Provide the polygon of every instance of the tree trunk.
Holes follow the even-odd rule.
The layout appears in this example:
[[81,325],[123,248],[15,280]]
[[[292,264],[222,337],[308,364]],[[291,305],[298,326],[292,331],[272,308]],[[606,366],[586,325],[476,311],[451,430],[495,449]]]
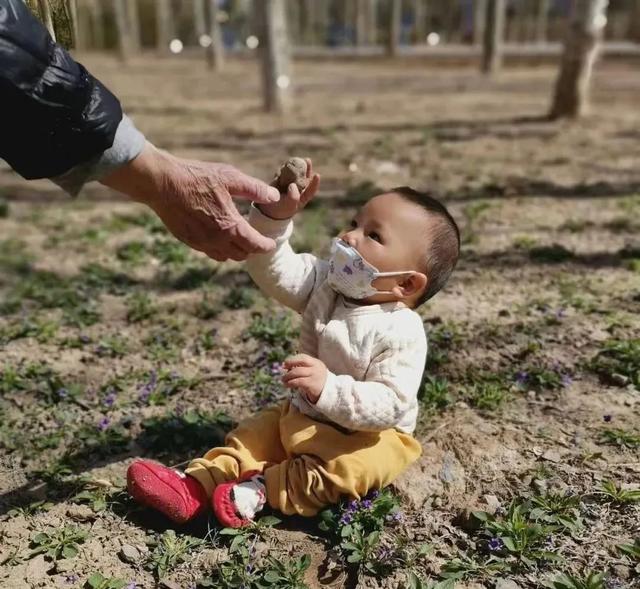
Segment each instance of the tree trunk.
[[424,43],[425,41],[427,32],[426,27],[426,7],[425,0],[414,0],[414,17],[415,23],[414,34],[414,38],[417,43]]
[[120,59],[125,63],[130,59],[132,52],[131,30],[127,12],[126,4],[127,0],[113,0],[113,3],[115,18],[118,40],[118,46]]
[[370,45],[376,45],[378,36],[377,32],[378,28],[378,0],[369,0],[368,8],[367,13],[367,40]]
[[136,53],[140,51],[141,47],[139,10],[137,0],[127,0],[127,14],[129,22],[129,26],[132,51]]
[[487,8],[487,0],[474,0],[473,7],[474,12],[473,17],[473,41],[474,45],[483,45],[486,26]]
[[68,14],[70,23],[70,27],[72,36],[72,46],[78,50],[79,25],[78,20],[78,11],[77,0],[68,0]]
[[536,11],[535,39],[539,43],[545,43],[547,39],[548,18],[549,6],[549,0],[537,0]]
[[156,0],[154,1],[156,8],[156,45],[158,52],[162,55],[168,54],[170,50],[169,46],[172,39],[173,32],[172,21],[172,5],[171,0]]
[[388,32],[387,54],[392,57],[397,55],[399,47],[400,41],[402,13],[402,0],[390,0],[390,10]]
[[316,39],[314,17],[313,0],[302,0],[301,11],[301,40],[303,45],[315,45]]
[[628,34],[631,41],[638,43],[640,43],[640,0],[633,0],[632,11],[630,22],[629,25],[629,30]]
[[208,0],[208,32],[211,42],[206,49],[207,63],[209,68],[215,71],[219,71],[223,68],[224,62],[224,49],[220,24],[218,18],[218,9],[217,0]]
[[489,74],[495,73],[502,67],[505,17],[505,11],[506,7],[505,0],[487,0],[487,8],[483,50],[482,72]]
[[200,41],[203,35],[207,34],[206,0],[192,0],[193,17],[195,41],[196,45],[200,45]]
[[262,33],[260,37],[260,53],[262,68],[264,107],[267,112],[275,112],[284,113],[289,110],[291,101],[291,91],[290,50],[286,27],[286,21],[285,0],[259,0],[257,7]]
[[369,0],[356,0],[355,11],[355,21],[356,43],[357,46],[363,46],[368,44],[367,29],[367,13]]
[[329,19],[329,12],[330,8],[328,0],[312,0],[315,9],[313,13],[313,19],[315,23],[316,34],[315,37],[316,43],[322,46],[326,44]]
[[45,26],[50,35],[55,42],[56,38],[55,32],[51,9],[49,2],[49,0],[38,0],[38,4],[40,15]]
[[93,46],[97,49],[104,49],[105,45],[104,32],[104,27],[102,5],[100,0],[88,0],[87,5],[87,11],[88,9],[91,25],[91,34]]
[[560,70],[556,83],[554,96],[550,113],[550,118],[576,118],[585,114],[588,107],[588,100],[590,80],[593,66],[596,57],[606,21],[606,11],[608,0],[574,0],[569,29],[566,36]]

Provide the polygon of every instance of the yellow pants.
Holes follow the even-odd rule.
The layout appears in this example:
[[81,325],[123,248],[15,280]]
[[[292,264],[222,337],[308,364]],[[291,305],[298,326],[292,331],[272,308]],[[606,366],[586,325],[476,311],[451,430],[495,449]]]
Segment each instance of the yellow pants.
[[268,505],[287,515],[313,516],[325,506],[338,503],[343,495],[358,500],[373,489],[380,489],[387,485],[421,455],[421,447],[413,436],[390,429],[379,432],[358,432],[346,433],[329,424],[313,420],[286,401],[279,405],[266,409],[244,421],[225,438],[226,446],[212,449],[204,457],[193,460],[186,470],[187,474],[197,479],[210,497],[216,485],[224,481],[234,480],[247,471],[257,470],[264,473]]

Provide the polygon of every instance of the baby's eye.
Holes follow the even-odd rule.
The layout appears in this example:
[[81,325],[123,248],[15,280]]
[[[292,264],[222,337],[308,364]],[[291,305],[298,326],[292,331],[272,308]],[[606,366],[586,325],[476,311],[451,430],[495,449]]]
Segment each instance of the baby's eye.
[[370,238],[380,243],[382,241],[380,236],[379,233],[375,232],[371,232],[369,235]]
[[353,229],[357,228],[357,221],[354,219],[353,219],[350,224],[350,227]]

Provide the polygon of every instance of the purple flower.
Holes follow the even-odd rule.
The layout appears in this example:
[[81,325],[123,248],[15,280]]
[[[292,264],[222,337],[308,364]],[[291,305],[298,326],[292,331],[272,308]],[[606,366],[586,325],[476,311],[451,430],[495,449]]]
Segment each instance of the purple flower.
[[372,501],[368,499],[366,499],[361,502],[361,507],[364,509],[370,509],[372,506]]
[[516,382],[519,386],[523,386],[527,383],[529,374],[525,371],[521,371],[516,374],[515,380]]
[[278,376],[282,374],[283,374],[283,364],[278,362],[273,362],[270,367],[269,371],[270,371],[271,376]]
[[115,391],[116,390],[110,389],[109,390],[103,401],[103,405],[108,408],[111,408],[114,404],[116,400],[117,395]]
[[87,344],[91,342],[91,341],[90,337],[84,334],[81,334],[79,337],[79,341],[83,344]]
[[347,512],[348,513],[343,514],[339,521],[340,525],[346,525],[350,523],[353,519],[353,518],[352,514]]
[[489,550],[493,551],[497,551],[502,549],[504,545],[503,541],[499,538],[498,537],[494,537],[489,540],[488,546]]
[[563,374],[561,378],[562,385],[563,387],[567,387],[571,385],[573,381],[573,380],[570,375],[566,374]]
[[347,509],[348,512],[354,512],[358,510],[358,502],[354,500],[354,501],[349,502]]
[[565,317],[566,316],[566,312],[564,308],[561,308],[556,311],[556,317],[557,319],[561,319]]
[[369,493],[369,497],[373,500],[380,496],[380,491],[376,489]]
[[604,422],[608,423],[612,421],[612,415],[608,414],[607,414],[603,416],[603,418]]
[[136,583],[132,581],[126,587],[126,589],[137,589],[138,586],[137,583]]
[[108,417],[104,416],[99,422],[97,426],[97,429],[102,432],[103,432],[109,427],[110,421]]
[[71,574],[66,576],[65,578],[65,582],[69,584],[74,584],[79,581],[79,577],[77,574],[73,573]]
[[57,394],[60,399],[63,399],[67,397],[68,395],[68,390],[65,388],[61,388],[57,390]]

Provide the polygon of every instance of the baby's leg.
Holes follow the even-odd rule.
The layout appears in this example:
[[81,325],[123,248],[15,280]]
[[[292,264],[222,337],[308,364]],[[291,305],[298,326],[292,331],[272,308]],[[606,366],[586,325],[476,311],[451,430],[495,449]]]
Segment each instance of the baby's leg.
[[280,441],[280,431],[279,424],[283,410],[283,406],[277,406],[266,409],[242,422],[239,426],[227,435],[224,447],[215,448],[206,453],[204,457],[192,460],[184,472],[199,481],[210,498],[216,486],[220,483],[237,479],[244,473],[254,470],[261,472],[270,465],[284,460],[286,456],[285,452]]
[[325,506],[338,503],[343,494],[357,500],[367,494],[370,490],[384,488],[421,455],[421,445],[410,435],[401,433],[391,429],[380,432],[360,432],[346,433],[331,425],[315,421],[291,407],[280,421],[280,435],[288,458],[278,464],[268,466],[264,472],[266,481],[267,499],[270,506],[286,514],[314,515]]

